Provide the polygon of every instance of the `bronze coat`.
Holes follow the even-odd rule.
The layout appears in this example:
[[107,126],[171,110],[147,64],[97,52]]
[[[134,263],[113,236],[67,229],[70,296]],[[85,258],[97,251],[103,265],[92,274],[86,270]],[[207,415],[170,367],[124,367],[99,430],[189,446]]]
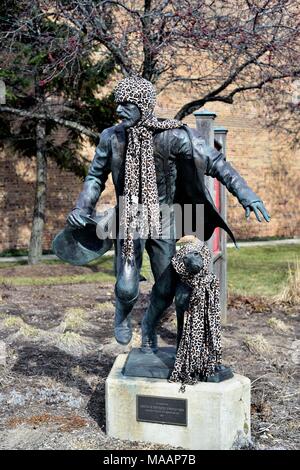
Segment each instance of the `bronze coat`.
[[[159,199],[160,203],[177,203],[181,205],[188,204],[204,204],[204,240],[208,240],[217,226],[223,228],[235,242],[234,237],[230,229],[219,213],[205,184],[204,177],[206,175],[217,178],[239,201],[244,208],[251,203],[260,199],[247,185],[245,181],[225,158],[222,152],[208,146],[195,130],[183,125],[183,128],[160,131],[155,131],[153,141]],[[111,172],[117,198],[123,194],[126,147],[126,132],[124,126],[121,124],[104,130],[101,134],[97,148],[82,190],[75,206],[91,214],[104,188],[108,176]]]

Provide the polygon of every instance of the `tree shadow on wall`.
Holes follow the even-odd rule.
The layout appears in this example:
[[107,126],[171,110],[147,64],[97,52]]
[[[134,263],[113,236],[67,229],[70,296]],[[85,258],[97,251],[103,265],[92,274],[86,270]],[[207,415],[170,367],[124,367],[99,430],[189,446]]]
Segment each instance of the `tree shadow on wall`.
[[[10,148],[4,145],[0,150],[0,164],[1,192],[3,196],[1,207],[0,209],[3,216],[4,225],[1,230],[3,230],[1,251],[13,249],[27,248],[29,243],[35,196],[36,177],[34,160],[12,151]],[[44,241],[43,245],[48,248],[56,233],[64,228],[68,212],[72,209],[72,205],[76,199],[82,183],[79,178],[70,172],[57,169],[56,163],[49,159],[48,164],[46,215],[44,234]],[[24,234],[21,233],[21,229],[25,230]]]
[[[0,171],[2,183],[3,199],[1,210],[4,223],[2,228],[3,232],[2,246],[1,250],[24,247],[24,243],[21,238],[22,236],[20,232],[21,228],[31,227],[35,188],[35,181],[31,181],[31,177],[29,177],[27,182],[26,179],[18,174],[16,164],[22,160],[14,155],[12,151],[4,147],[0,153]],[[30,160],[28,160],[28,171],[32,171]],[[27,165],[26,159],[24,159],[24,165]]]

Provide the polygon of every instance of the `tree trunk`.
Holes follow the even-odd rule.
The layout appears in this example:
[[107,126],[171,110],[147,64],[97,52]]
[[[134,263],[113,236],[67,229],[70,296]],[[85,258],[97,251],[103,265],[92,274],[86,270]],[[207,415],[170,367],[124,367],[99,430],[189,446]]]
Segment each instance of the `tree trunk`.
[[46,125],[44,121],[38,121],[36,128],[36,183],[34,207],[30,244],[29,248],[28,263],[31,264],[36,264],[41,261],[42,251],[43,234],[45,218],[46,199],[47,187],[47,160],[45,148]]

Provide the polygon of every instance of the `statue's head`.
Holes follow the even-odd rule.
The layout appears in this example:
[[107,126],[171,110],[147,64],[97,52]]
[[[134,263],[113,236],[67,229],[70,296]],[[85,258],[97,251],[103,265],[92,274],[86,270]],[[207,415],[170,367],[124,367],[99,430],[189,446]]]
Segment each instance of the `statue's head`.
[[196,251],[190,251],[185,255],[183,257],[183,262],[187,272],[191,274],[196,274],[200,272],[204,265],[203,259],[199,251],[195,250]]
[[125,127],[132,127],[145,120],[153,114],[156,100],[156,94],[155,89],[151,82],[148,81],[143,78],[136,76],[130,76],[132,77],[127,77],[119,82],[114,90],[115,100],[118,105],[117,109],[117,113],[122,120]]
[[201,241],[196,239],[196,240],[188,243],[182,246],[177,252],[172,259],[172,263],[174,268],[177,273],[185,279],[189,279],[192,276],[198,275],[198,277],[206,276],[209,272],[210,268],[211,254],[209,249],[205,243]]
[[141,118],[141,113],[137,105],[125,101],[125,102],[118,104],[117,109],[116,111],[119,118],[121,119],[124,126],[126,128],[132,127],[137,125]]

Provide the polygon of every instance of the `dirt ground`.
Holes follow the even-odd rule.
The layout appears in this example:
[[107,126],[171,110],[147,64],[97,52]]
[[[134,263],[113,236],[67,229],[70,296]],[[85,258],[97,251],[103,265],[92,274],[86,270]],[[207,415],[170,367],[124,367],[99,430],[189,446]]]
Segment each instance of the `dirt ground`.
[[[151,285],[144,281],[141,285],[141,294],[133,313],[134,333],[132,344],[127,347],[118,346],[113,337],[114,296],[112,283],[104,285],[88,284],[14,287],[8,284],[1,284],[0,292],[0,449],[167,449],[165,446],[109,439],[105,433],[104,384],[115,358],[118,354],[138,345],[141,316],[148,300]],[[299,351],[300,347],[299,330],[299,307],[273,306],[266,300],[234,296],[229,299],[228,321],[223,328],[224,363],[230,365],[236,373],[248,376],[252,382],[252,449],[299,449]],[[159,331],[161,345],[176,343],[176,325],[173,306],[162,321]],[[74,267],[35,267],[34,276],[46,276],[66,274],[64,268],[74,271]],[[26,266],[1,269],[2,275],[22,275],[29,274]]]

